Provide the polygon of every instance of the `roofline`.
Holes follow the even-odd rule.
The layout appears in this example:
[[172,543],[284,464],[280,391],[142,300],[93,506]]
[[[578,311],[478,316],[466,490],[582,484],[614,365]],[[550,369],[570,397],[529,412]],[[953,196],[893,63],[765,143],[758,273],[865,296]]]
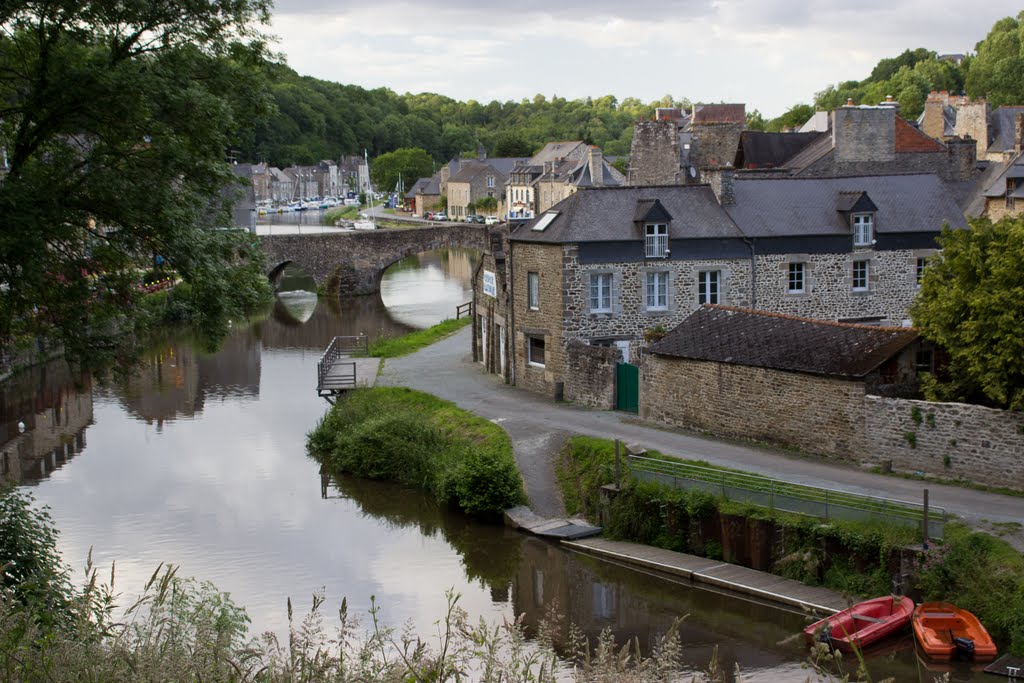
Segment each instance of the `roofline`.
[[858,329],[863,329],[871,331],[896,331],[900,332],[913,331],[917,336],[921,335],[918,328],[912,327],[867,325],[858,323],[851,323],[802,317],[769,311],[717,304],[703,304],[701,308],[715,309],[740,313],[747,313],[761,316],[835,327]]

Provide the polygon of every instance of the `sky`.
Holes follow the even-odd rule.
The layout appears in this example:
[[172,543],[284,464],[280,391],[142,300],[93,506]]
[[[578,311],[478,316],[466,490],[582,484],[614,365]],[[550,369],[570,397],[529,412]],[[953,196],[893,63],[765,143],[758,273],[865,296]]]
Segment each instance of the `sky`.
[[482,3],[471,0],[440,0],[352,2],[348,0],[277,0],[270,31],[279,39],[275,47],[298,74],[369,88],[386,87],[400,93],[434,92],[464,101],[472,99],[482,102],[531,99],[537,94],[571,99],[612,95],[620,101],[631,96],[648,103],[667,94],[697,102],[741,102],[767,116],[777,116],[796,103],[810,103],[816,91],[842,81],[864,79],[881,58],[895,56],[909,48],[923,47],[941,53],[970,53],[998,19],[1021,11],[1020,1],[992,0],[977,4],[951,0],[680,0],[671,3],[648,0],[520,0],[516,2]]

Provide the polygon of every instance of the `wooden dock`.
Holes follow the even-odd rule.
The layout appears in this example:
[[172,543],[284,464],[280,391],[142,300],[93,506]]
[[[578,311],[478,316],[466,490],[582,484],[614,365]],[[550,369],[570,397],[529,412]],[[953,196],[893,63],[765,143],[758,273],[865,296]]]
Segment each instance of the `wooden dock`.
[[821,615],[831,614],[846,608],[850,604],[840,593],[826,588],[807,586],[797,581],[783,578],[765,572],[714,560],[635,543],[608,540],[603,538],[588,538],[579,540],[563,540],[562,545],[575,551],[684,578],[693,583],[702,583],[740,593],[754,596],[773,603],[810,610]]
[[547,518],[537,515],[528,506],[518,506],[504,511],[506,525],[536,535],[550,538],[574,540],[594,536],[602,532],[602,528],[590,524],[584,520],[568,518]]
[[365,337],[340,337],[334,337],[318,363],[317,372],[317,387],[318,395],[330,398],[352,389],[374,386],[381,363],[381,359],[367,357],[368,344]]

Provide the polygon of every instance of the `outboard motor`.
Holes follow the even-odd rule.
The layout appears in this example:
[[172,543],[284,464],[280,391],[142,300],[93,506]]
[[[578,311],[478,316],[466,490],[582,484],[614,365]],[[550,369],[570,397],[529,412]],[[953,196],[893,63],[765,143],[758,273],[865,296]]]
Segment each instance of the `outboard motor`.
[[964,637],[957,637],[952,640],[958,654],[964,659],[973,659],[975,652],[975,644],[972,639]]
[[[819,642],[826,643],[831,649],[833,646],[831,632],[831,628],[828,624],[820,630],[818,637]],[[973,648],[973,642],[972,645]]]

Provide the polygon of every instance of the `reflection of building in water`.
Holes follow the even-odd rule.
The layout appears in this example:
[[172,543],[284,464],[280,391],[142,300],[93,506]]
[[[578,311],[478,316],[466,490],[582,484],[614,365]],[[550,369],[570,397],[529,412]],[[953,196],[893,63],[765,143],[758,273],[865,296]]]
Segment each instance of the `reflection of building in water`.
[[129,380],[121,384],[119,393],[126,408],[130,413],[150,424],[155,422],[159,431],[164,422],[201,413],[206,399],[230,396],[259,396],[261,344],[246,327],[227,337],[217,352],[204,356],[186,342],[170,343],[150,353]]
[[94,421],[91,376],[73,377],[65,362],[56,362],[18,374],[3,386],[0,433],[0,478],[20,483],[33,483],[47,476],[83,449],[85,445],[85,429]]

